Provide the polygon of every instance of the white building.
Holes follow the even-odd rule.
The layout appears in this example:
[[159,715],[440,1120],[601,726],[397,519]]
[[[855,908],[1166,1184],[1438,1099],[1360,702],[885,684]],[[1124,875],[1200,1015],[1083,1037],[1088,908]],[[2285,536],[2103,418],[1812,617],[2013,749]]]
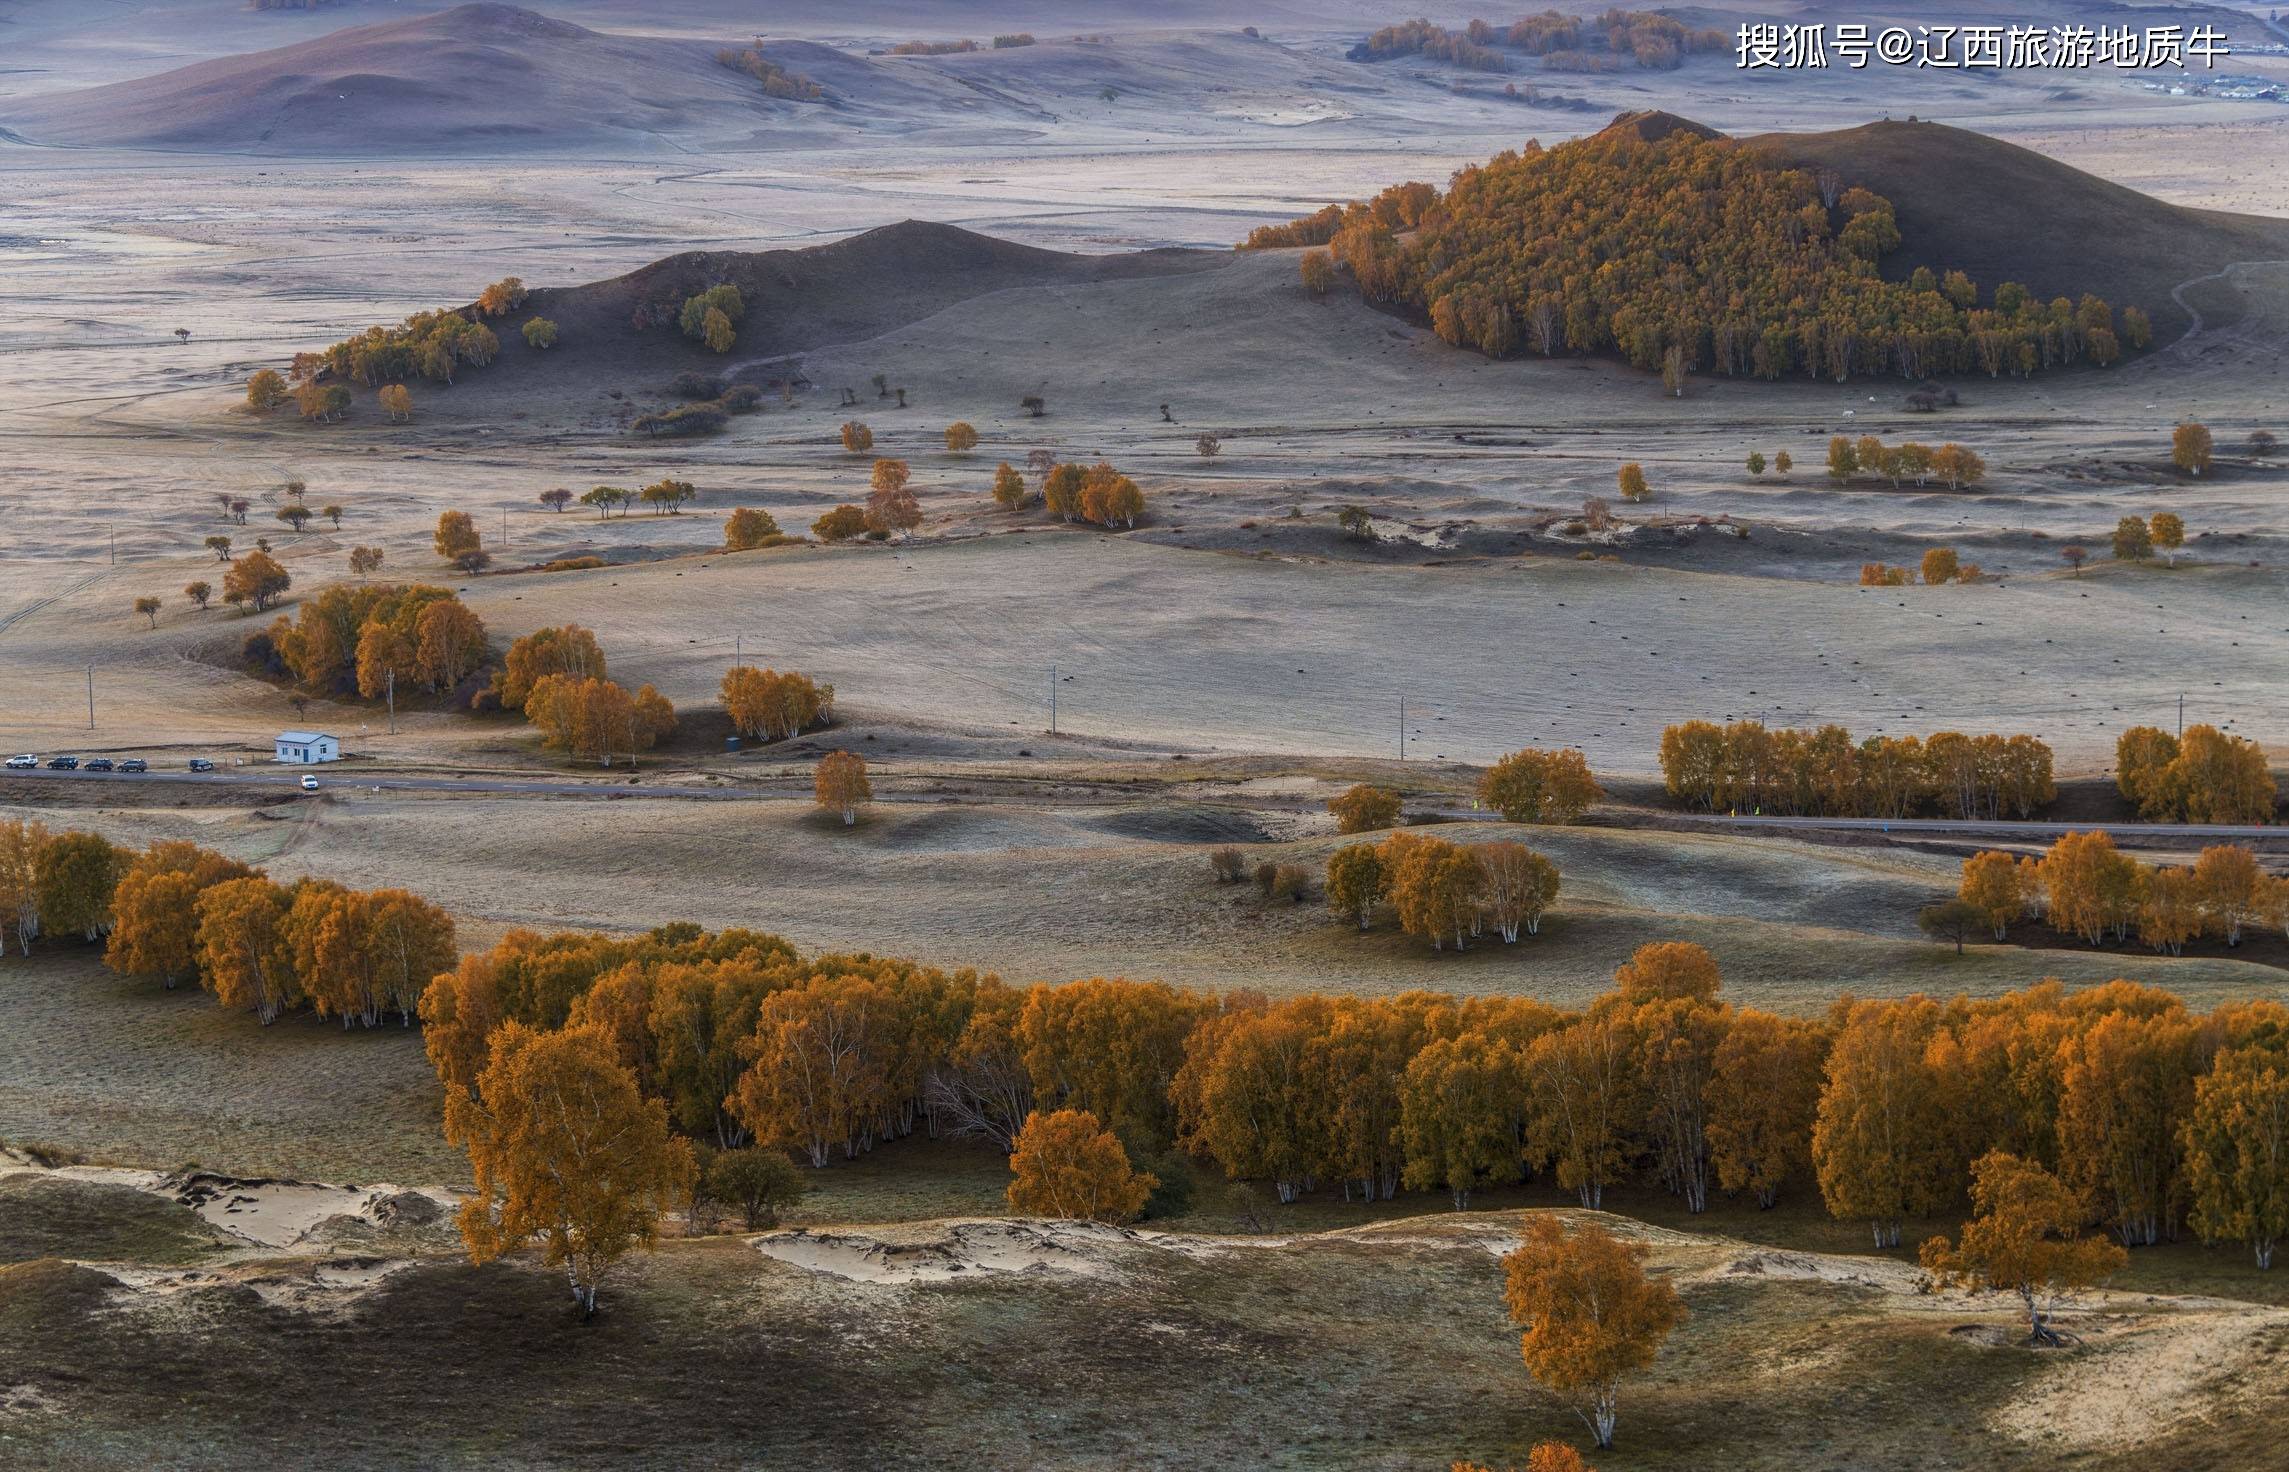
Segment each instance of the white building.
[[299,731],[283,731],[277,735],[275,743],[275,760],[280,763],[297,764],[313,764],[337,761],[341,758],[337,737],[326,733]]

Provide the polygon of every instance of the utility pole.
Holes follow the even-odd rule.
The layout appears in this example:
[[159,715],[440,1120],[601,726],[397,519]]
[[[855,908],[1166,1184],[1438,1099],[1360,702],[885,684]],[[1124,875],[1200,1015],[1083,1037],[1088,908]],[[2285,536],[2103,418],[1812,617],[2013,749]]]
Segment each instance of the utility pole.
[[110,535],[110,546],[109,561],[111,565],[116,565],[116,530],[111,530]]
[[1050,734],[1057,735],[1057,710],[1058,682],[1057,665],[1053,662],[1050,668],[1049,677],[1050,711],[1051,715]]
[[388,713],[388,730],[390,734],[394,734],[394,668],[386,671],[385,679]]
[[508,510],[504,506],[501,513],[503,530],[502,545],[504,552],[509,546]]
[[1398,757],[1400,761],[1405,761],[1406,721],[1406,703],[1403,694],[1399,698],[1398,745]]
[[91,732],[95,729],[95,708],[92,677],[93,667],[91,662],[86,668],[86,685],[88,712],[88,728]]
[[2178,702],[2177,735],[2181,740],[2183,735],[2184,695],[2181,691]]
[[741,632],[735,631],[735,667],[744,669],[743,646],[743,636]]

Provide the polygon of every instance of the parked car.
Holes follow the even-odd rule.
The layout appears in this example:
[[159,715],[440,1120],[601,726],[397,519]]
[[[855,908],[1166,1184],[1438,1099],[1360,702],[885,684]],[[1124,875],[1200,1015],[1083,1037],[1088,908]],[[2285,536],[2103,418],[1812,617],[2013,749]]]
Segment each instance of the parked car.
[[194,757],[188,761],[188,770],[194,772],[213,772],[215,768],[214,764],[210,759]]
[[64,755],[53,758],[46,764],[50,770],[76,770],[79,766],[79,759],[75,756]]
[[114,770],[114,762],[110,758],[96,757],[90,759],[83,764],[83,770],[94,772],[98,771],[107,772]]
[[131,758],[119,761],[116,770],[121,773],[132,773],[136,774],[147,773],[149,769],[147,760],[139,758]]
[[38,767],[38,759],[36,755],[30,754],[19,754],[9,758],[5,764],[8,769],[18,770]]
[[312,792],[319,790],[319,779],[313,775],[303,775],[300,780],[300,786],[303,791]]

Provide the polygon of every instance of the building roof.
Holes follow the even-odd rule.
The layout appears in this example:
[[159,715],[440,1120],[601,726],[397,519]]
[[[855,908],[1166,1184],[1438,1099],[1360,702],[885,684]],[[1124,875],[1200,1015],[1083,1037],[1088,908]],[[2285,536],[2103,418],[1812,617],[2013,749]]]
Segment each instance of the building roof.
[[309,744],[337,739],[328,733],[297,731],[282,731],[277,736],[276,741],[297,744]]

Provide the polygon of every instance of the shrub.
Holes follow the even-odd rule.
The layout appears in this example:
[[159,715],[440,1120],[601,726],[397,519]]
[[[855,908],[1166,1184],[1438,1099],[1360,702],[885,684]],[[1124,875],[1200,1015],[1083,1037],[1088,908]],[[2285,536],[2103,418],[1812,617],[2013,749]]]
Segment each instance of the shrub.
[[1209,863],[1218,884],[1237,882],[1243,875],[1246,869],[1244,856],[1239,849],[1227,846],[1212,850],[1209,856]]

